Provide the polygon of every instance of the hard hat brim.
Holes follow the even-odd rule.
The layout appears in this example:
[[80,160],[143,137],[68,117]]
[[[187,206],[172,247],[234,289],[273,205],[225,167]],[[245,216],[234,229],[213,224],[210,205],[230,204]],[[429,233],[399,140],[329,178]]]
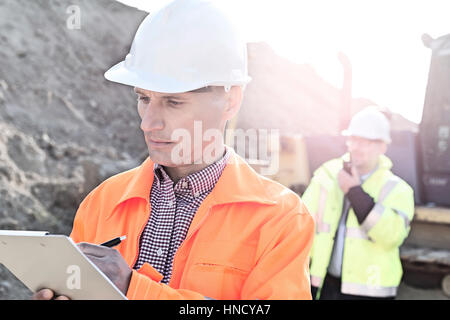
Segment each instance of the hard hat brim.
[[352,136],[357,137],[359,137],[371,140],[381,140],[388,144],[392,143],[391,142],[391,139],[381,138],[376,138],[360,133],[354,133],[349,130],[343,130],[341,133],[342,136],[348,137]]
[[104,77],[110,81],[157,92],[168,93],[180,93],[195,90],[207,86],[228,86],[233,85],[244,86],[251,81],[251,77],[247,76],[244,80],[231,83],[222,81],[214,81],[206,83],[193,83],[191,80],[189,83],[183,82],[177,79],[169,78],[161,76],[150,75],[146,74],[146,75],[141,74],[137,71],[131,70],[125,66],[125,62],[123,61],[115,65],[105,72]]

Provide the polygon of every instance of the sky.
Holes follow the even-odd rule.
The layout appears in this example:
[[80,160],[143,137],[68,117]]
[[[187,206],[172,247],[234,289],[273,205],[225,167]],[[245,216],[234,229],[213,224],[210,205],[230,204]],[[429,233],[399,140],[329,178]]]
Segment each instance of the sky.
[[[274,49],[277,54],[296,63],[307,63],[313,66],[323,78],[338,88],[342,87],[343,73],[342,66],[337,57],[338,52],[344,53],[350,60],[352,68],[352,94],[354,98],[362,97],[370,99],[379,105],[388,108],[419,124],[421,119],[431,55],[431,50],[424,46],[421,39],[423,33],[427,33],[434,38],[450,33],[450,0],[444,0],[277,0],[216,0],[224,9],[230,12],[248,42],[265,41]],[[124,3],[149,12],[165,4],[168,0],[118,0]]]

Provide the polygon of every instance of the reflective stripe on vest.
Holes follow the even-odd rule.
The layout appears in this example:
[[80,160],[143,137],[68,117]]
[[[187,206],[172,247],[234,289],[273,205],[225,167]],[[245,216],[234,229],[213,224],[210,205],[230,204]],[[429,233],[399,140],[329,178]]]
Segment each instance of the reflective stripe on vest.
[[408,228],[410,224],[411,221],[410,220],[408,216],[405,212],[395,209],[393,209],[394,211],[395,212],[404,219],[405,223],[405,228]]
[[366,285],[351,283],[342,283],[341,288],[342,293],[356,295],[364,296],[379,297],[389,297],[396,296],[397,292],[397,287],[388,287],[374,286]]
[[382,188],[379,194],[377,202],[382,203],[392,191],[395,187],[400,181],[398,177],[394,176],[391,176]]
[[345,237],[348,238],[356,238],[369,240],[369,238],[367,234],[361,228],[357,227],[347,227],[346,230]]
[[367,232],[376,224],[381,217],[383,212],[384,212],[384,206],[379,203],[376,203],[372,210],[369,213],[361,225],[361,229]]
[[[393,190],[400,180],[397,176],[392,176],[385,184],[382,188],[379,194],[378,200],[374,207],[365,219],[361,225],[362,229],[367,232],[376,224],[381,217],[385,209],[382,204],[383,202]],[[410,222],[409,217],[403,212],[399,210],[394,209],[392,210],[405,220],[405,229],[409,226]]]
[[323,221],[323,217],[325,209],[327,197],[327,190],[323,187],[321,185],[320,191],[318,207],[316,215],[316,232],[318,233],[322,232],[329,233],[330,231],[330,224],[326,223]]
[[310,280],[311,278],[311,285],[318,288],[321,287],[323,279],[322,277],[318,277],[318,276],[311,275]]

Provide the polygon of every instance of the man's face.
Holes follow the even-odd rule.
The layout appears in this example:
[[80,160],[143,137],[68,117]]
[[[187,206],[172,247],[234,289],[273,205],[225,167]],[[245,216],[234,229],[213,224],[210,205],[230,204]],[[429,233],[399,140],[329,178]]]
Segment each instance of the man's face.
[[[168,94],[135,88],[135,91],[138,95],[138,112],[142,121],[140,127],[144,134],[150,157],[155,162],[168,167],[180,166],[180,157],[186,165],[203,161],[203,149],[212,143],[223,143],[223,131],[227,120],[232,116],[229,111],[230,101],[230,92],[226,93],[223,87],[208,87],[197,90],[183,93]],[[208,130],[220,133],[220,137],[209,137],[204,140],[203,133]]]
[[379,157],[386,152],[387,147],[386,143],[380,140],[372,140],[360,137],[352,136],[347,138],[346,144],[351,157],[352,164],[360,171],[370,171],[374,169],[378,163]]

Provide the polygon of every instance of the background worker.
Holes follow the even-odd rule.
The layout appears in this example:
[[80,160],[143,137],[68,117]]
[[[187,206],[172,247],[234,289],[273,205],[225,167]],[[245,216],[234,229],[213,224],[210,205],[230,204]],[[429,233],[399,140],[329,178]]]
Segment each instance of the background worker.
[[311,255],[311,282],[313,299],[394,299],[402,276],[402,269],[399,253],[399,247],[407,236],[414,213],[414,200],[412,187],[391,172],[392,162],[384,155],[390,142],[390,127],[387,118],[374,107],[369,107],[354,115],[347,130],[342,133],[347,136],[348,153],[339,158],[328,161],[316,170],[310,184],[302,197],[309,210],[315,215],[316,234]]
[[[91,192],[81,204],[76,215],[71,236],[81,249],[109,278],[130,299],[311,299],[309,276],[309,255],[314,233],[314,221],[297,195],[281,185],[259,175],[244,162],[233,150],[224,145],[223,134],[227,121],[234,117],[241,105],[244,85],[248,83],[246,47],[225,15],[210,2],[198,0],[177,0],[147,17],[137,31],[130,52],[126,59],[106,72],[105,77],[110,80],[132,86],[138,95],[138,112],[150,157],[139,167],[111,177]],[[196,122],[201,124],[201,138],[209,130],[219,134],[205,141],[183,141],[182,137],[198,138]],[[114,249],[95,245],[120,235],[126,235],[127,239]],[[52,299],[55,295],[49,288],[34,294],[34,299]],[[210,160],[205,162],[205,153]]]

